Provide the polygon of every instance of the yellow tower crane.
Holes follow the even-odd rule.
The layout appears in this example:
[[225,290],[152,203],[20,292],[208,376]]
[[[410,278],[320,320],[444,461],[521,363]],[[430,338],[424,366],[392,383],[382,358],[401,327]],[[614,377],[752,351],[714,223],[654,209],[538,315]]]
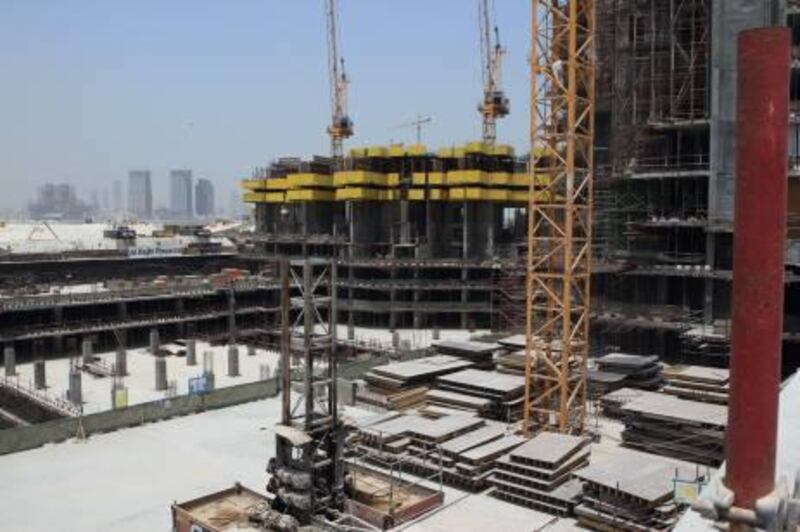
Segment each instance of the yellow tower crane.
[[[483,99],[477,108],[483,119],[482,138],[484,143],[494,145],[496,138],[496,119],[508,116],[510,109],[509,100],[502,89],[502,60],[506,50],[499,43],[499,32],[497,26],[492,27],[490,13],[489,0],[479,0],[478,4],[482,67],[482,75],[484,87]],[[491,38],[494,32],[494,39]]]
[[589,331],[592,219],[595,46],[595,0],[532,0],[531,25],[531,45],[530,188],[528,212],[528,246],[526,292],[526,347],[524,431],[550,430],[575,434],[583,431],[586,414],[586,379]]
[[336,0],[326,0],[327,35],[328,47],[328,60],[332,115],[331,122],[327,129],[331,139],[331,155],[335,158],[341,158],[343,154],[343,140],[350,137],[354,134],[353,123],[347,112],[347,90],[349,82],[344,67],[344,59],[339,57],[339,36],[337,28],[337,15]]

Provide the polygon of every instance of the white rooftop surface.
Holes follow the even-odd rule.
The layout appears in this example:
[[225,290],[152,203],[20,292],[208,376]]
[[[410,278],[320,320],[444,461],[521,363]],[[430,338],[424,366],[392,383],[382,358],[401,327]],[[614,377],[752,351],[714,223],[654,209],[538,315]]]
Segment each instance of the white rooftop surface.
[[[188,379],[203,374],[204,352],[212,353],[216,389],[261,380],[261,366],[269,365],[271,375],[275,372],[279,358],[279,353],[256,348],[256,356],[248,356],[247,345],[239,344],[239,377],[227,376],[228,346],[211,346],[207,343],[197,341],[197,365],[188,367],[185,356],[166,356],[168,381],[175,381],[175,395],[186,395],[188,391]],[[128,390],[128,405],[160,400],[167,397],[167,392],[155,390],[155,359],[146,348],[129,349],[127,361],[128,374],[123,381]],[[87,414],[111,409],[111,377],[98,377],[84,371],[82,379],[83,408]],[[70,359],[54,359],[46,361],[47,394],[66,399]],[[18,381],[21,385],[33,387],[34,363],[17,364]],[[109,365],[114,364],[115,352],[107,352],[96,355]]]
[[[115,224],[107,223],[11,222],[0,226],[0,249],[16,253],[54,253],[79,250],[117,250],[117,240],[104,238],[104,231],[115,228]],[[152,231],[160,229],[160,224],[137,223],[126,226],[137,232],[136,246],[149,247],[182,247],[197,240],[195,236],[177,236],[165,238],[152,238]],[[225,238],[223,244],[232,245]]]
[[[274,425],[279,415],[282,400],[277,397],[104,434],[94,435],[84,442],[74,440],[0,457],[3,481],[0,485],[0,513],[3,517],[2,530],[32,532],[64,530],[132,532],[170,530],[170,503],[191,499],[232,486],[237,481],[254,490],[264,493],[266,462],[274,453]],[[483,530],[530,531],[552,522],[559,531],[564,522],[545,514],[509,504],[481,494],[470,494],[445,486],[445,506],[410,524],[403,525],[398,529],[419,532],[440,532],[455,530]],[[342,415],[355,418],[374,415],[371,411],[346,407]],[[431,486],[439,484],[422,482]]]

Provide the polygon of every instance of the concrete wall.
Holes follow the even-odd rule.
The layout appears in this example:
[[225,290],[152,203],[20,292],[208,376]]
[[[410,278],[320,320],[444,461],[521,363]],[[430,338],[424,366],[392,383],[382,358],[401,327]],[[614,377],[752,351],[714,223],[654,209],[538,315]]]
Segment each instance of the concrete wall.
[[[278,377],[262,381],[217,389],[205,395],[183,396],[130,406],[124,409],[108,411],[87,415],[82,418],[83,429],[86,436],[168,419],[212,409],[227,407],[251,401],[277,396],[280,390]],[[65,418],[28,426],[13,428],[0,431],[0,455],[27,450],[49,443],[57,443],[77,436],[79,429],[79,420],[75,418]],[[383,355],[364,360],[351,362],[340,365],[338,374],[345,379],[356,378],[378,365],[388,362],[388,356]]]

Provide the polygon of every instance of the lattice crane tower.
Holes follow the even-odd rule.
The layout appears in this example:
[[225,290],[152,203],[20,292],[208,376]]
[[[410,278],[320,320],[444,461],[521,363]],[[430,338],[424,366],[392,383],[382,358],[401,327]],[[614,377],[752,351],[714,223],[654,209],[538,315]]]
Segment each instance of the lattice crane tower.
[[526,349],[524,429],[527,434],[541,430],[553,430],[573,434],[582,432],[586,415],[586,379],[589,329],[592,217],[595,49],[595,0],[532,0],[531,25],[531,56],[530,180],[526,293]]

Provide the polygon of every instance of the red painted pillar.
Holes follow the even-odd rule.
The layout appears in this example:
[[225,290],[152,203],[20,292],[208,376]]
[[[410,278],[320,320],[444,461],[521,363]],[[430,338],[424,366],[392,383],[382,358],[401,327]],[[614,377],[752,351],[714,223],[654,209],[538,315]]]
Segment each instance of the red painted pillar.
[[787,145],[790,57],[790,29],[782,26],[743,31],[738,37],[737,169],[736,176],[733,264],[731,387],[727,435],[726,486],[734,492],[736,506],[752,509],[757,500],[772,491],[774,484],[784,291],[783,281],[787,179]]

